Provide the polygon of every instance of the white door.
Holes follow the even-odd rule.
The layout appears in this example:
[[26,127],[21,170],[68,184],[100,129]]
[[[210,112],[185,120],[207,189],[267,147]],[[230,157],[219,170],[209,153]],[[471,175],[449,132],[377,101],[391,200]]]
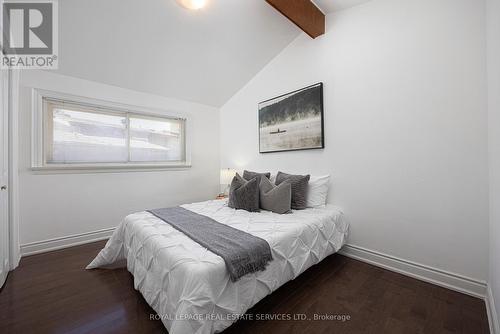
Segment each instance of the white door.
[[4,284],[9,268],[9,210],[8,183],[9,179],[8,170],[9,165],[8,160],[9,155],[8,150],[8,126],[9,104],[9,99],[10,73],[6,70],[0,70],[0,86],[1,92],[0,109],[0,287]]

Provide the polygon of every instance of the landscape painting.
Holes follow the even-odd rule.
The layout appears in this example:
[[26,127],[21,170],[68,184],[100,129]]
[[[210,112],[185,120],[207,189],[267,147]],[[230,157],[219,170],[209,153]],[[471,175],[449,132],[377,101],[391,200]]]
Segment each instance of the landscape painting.
[[316,149],[324,148],[323,119],[323,87],[322,82],[314,85],[259,103],[259,143],[260,153],[264,153],[295,150]]

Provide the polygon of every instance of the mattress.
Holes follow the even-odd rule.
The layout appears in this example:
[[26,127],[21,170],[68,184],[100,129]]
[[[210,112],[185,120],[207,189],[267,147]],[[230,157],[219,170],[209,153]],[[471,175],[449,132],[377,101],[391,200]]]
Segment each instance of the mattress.
[[258,213],[228,208],[226,199],[181,205],[184,208],[264,239],[270,244],[273,258],[265,270],[246,275],[236,282],[231,281],[222,258],[201,246],[182,233],[148,212],[140,212],[128,215],[116,229],[104,248],[86,269],[103,267],[125,259],[129,271],[133,274],[135,287],[156,312],[170,334],[189,333],[217,333],[228,327],[259,301],[285,283],[295,278],[307,269],[340,249],[346,241],[348,233],[348,225],[341,210],[333,206],[296,210],[289,214],[281,215],[266,211]]

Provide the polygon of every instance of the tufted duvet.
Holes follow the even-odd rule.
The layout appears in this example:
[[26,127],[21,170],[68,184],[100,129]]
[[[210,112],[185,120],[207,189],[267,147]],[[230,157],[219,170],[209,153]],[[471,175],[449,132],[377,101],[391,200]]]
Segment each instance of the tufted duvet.
[[281,215],[266,211],[258,213],[228,208],[226,199],[181,205],[185,208],[264,239],[269,243],[274,260],[267,266],[266,270],[246,275],[236,282],[231,281],[222,258],[201,246],[182,233],[148,212],[139,212],[127,216],[117,228],[105,247],[86,268],[91,269],[105,266],[126,258],[127,269],[134,275],[134,286],[157,313],[170,334],[187,333],[209,333],[220,332],[229,326],[260,300],[288,281],[295,278],[308,268],[339,250],[345,243],[348,231],[348,226],[341,211],[333,206],[295,211],[290,214]]

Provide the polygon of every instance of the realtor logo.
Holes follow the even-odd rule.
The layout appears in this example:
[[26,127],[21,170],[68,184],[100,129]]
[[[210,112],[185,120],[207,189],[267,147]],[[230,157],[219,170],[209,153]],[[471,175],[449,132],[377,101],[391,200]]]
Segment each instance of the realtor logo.
[[51,0],[41,1],[35,1],[30,2],[12,1],[3,3],[2,28],[2,57],[1,68],[42,69],[57,69],[57,2]]

